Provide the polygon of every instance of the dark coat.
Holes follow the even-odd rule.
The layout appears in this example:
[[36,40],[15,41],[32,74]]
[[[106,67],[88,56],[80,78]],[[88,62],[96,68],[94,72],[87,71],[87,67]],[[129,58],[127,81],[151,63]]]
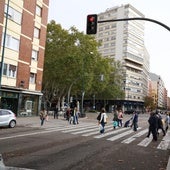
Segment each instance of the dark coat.
[[148,121],[151,128],[158,128],[158,117],[154,114],[152,114],[149,119]]
[[137,123],[138,121],[138,113],[135,113],[133,117],[133,121],[132,119],[133,123]]

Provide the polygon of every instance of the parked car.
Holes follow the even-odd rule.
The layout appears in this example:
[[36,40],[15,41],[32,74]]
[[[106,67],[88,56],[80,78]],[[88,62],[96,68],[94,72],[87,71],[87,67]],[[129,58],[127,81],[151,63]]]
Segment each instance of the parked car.
[[16,126],[17,120],[16,122],[16,117],[15,113],[14,113],[10,110],[4,109],[0,109],[0,127],[4,127],[7,126],[11,128],[14,128]]

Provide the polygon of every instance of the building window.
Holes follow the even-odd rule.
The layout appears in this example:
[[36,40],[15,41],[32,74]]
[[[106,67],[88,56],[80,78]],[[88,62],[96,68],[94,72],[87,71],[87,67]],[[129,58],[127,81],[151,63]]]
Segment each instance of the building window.
[[39,29],[35,27],[34,30],[34,36],[35,38],[39,38],[40,36],[40,29]]
[[[16,10],[11,7],[9,7],[8,13],[8,17],[9,19],[14,21],[15,22],[19,24],[21,24],[22,14]],[[7,12],[7,5],[5,5],[5,16]]]
[[7,64],[4,63],[3,68],[3,75],[6,75],[7,77]]
[[[20,43],[19,39],[15,38],[10,35],[6,34],[5,48],[6,47],[16,51],[19,51],[19,41]],[[4,35],[5,34],[3,34],[2,39]],[[1,42],[3,43],[3,41]],[[3,44],[1,45],[3,46]]]
[[17,67],[15,65],[9,64],[4,63],[3,66],[3,75],[9,77],[16,78],[16,71]]
[[40,16],[41,18],[42,14],[42,8],[41,7],[37,5],[36,8],[36,15]]
[[16,76],[16,66],[10,64],[9,67],[9,75],[7,76],[15,78]]
[[35,84],[36,80],[36,74],[34,73],[30,73],[30,83]]
[[107,30],[111,27],[108,25],[106,27],[105,25],[105,30]]
[[32,60],[33,60],[37,61],[38,59],[38,51],[34,50],[32,50]]

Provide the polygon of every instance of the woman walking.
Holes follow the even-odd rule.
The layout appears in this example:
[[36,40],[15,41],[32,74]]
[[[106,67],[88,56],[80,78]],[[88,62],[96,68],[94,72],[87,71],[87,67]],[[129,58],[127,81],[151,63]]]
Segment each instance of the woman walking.
[[104,107],[103,109],[102,107],[101,112],[101,117],[99,123],[101,127],[100,132],[102,135],[104,133],[105,129],[105,125],[107,122],[107,118],[108,118]]
[[122,123],[123,117],[123,113],[121,109],[120,109],[118,113],[118,126],[121,127],[122,127],[123,121]]
[[39,117],[40,115],[41,125],[42,127],[44,123],[44,121],[45,119],[47,115],[46,116],[46,112],[44,108],[40,111]]

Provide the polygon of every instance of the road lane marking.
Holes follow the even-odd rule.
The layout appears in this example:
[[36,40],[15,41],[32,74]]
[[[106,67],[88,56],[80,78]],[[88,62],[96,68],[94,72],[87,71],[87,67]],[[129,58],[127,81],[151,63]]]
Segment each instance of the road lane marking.
[[[10,136],[5,137],[1,137],[0,140],[10,139],[15,138],[29,136],[40,134],[48,133],[51,132],[55,132],[64,130],[72,128],[76,128],[76,126],[67,125],[69,126],[58,128],[56,126],[56,129],[51,129],[45,128],[45,129],[45,131],[34,132],[30,133],[23,134]],[[82,124],[81,126],[83,126]],[[43,128],[45,127],[42,127]],[[43,130],[44,130],[44,129],[42,129]]]
[[5,165],[3,161],[2,154],[0,154],[0,168],[5,167]]
[[160,141],[162,142],[158,145],[157,149],[163,150],[167,150],[170,143],[169,141]]
[[96,132],[98,129],[99,128],[95,126],[94,128],[87,129],[76,132],[71,133],[73,134],[80,134],[90,132]]
[[112,137],[111,137],[106,140],[112,141],[116,141],[114,140],[120,139],[120,138],[130,134],[134,132],[132,129],[127,131]]
[[91,126],[91,124],[84,124],[78,125],[80,124],[76,125],[74,125],[68,124],[70,125],[63,126],[59,125],[55,127],[51,128],[45,128],[45,130],[50,130],[48,129],[52,130],[57,128],[58,129],[59,129],[65,133],[70,132],[68,131],[73,131],[70,129],[75,129],[84,127],[88,126],[87,127]]
[[5,137],[1,137],[0,140],[10,139],[15,138],[21,137],[30,136],[34,135],[47,133],[52,132],[60,131],[60,129],[55,129],[57,130],[51,130],[47,131],[49,130],[45,131],[42,131],[30,133],[18,135],[16,135]]
[[[121,129],[110,131],[112,132],[109,132],[95,136],[93,137],[96,138],[102,138],[110,135],[117,134],[118,133],[126,130],[130,128],[121,128]],[[112,127],[112,129],[113,129],[113,128]]]
[[158,146],[157,149],[166,150],[169,148],[170,144],[170,132],[168,132],[167,131],[166,136],[164,136],[162,140]]
[[153,137],[148,137],[150,138],[146,138],[141,141],[138,145],[141,146],[146,147],[150,144],[153,139]]
[[93,125],[88,126],[90,125],[85,125],[85,126],[77,128],[70,128],[69,130],[65,130],[61,132],[66,133],[77,131],[80,131],[86,129],[88,129],[96,127],[96,125],[91,126]]
[[141,136],[148,132],[148,129],[145,129],[143,130],[138,133],[134,135],[129,138],[126,139],[121,142],[121,143],[125,143],[128,144],[135,140],[136,138]]
[[[99,132],[99,126],[95,126],[95,127],[88,129],[87,129],[80,131],[71,133],[74,134],[80,134],[85,133],[86,136],[86,133],[89,134],[89,133],[86,132],[89,132],[91,133],[92,131],[92,134],[98,134]],[[112,125],[107,125],[106,128],[107,131],[109,129],[110,130],[114,128],[108,128],[113,126]],[[82,134],[82,136],[83,136],[83,135]]]
[[[95,135],[101,133],[99,132],[99,128],[98,126],[98,130],[90,133],[83,134],[82,136],[90,136]],[[109,126],[104,129],[107,131],[113,130],[113,127],[109,128]]]

